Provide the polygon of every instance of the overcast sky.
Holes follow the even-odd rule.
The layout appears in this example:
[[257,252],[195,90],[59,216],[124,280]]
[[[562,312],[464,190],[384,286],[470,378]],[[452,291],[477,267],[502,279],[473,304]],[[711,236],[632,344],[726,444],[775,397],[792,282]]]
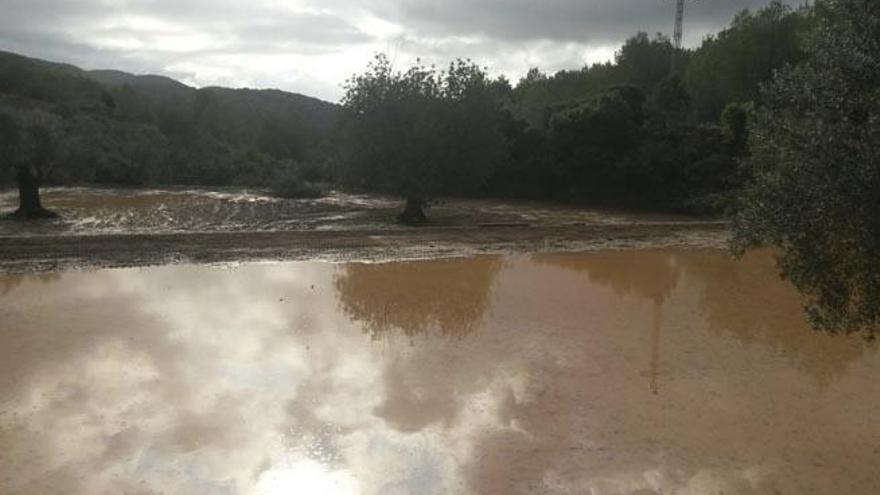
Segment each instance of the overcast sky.
[[[537,66],[546,72],[612,59],[615,49],[629,36],[637,31],[672,33],[675,0],[357,0],[0,0],[0,49],[51,60],[72,63],[87,69],[107,68],[167,75],[196,86],[219,85],[235,87],[280,88],[336,101],[340,96],[342,81],[363,68],[374,52],[385,51],[402,67],[417,57],[431,63],[444,64],[455,57],[469,58],[515,81],[530,67]],[[739,9],[761,7],[770,0],[698,0],[688,4],[685,44],[695,47],[704,36],[725,26]],[[786,0],[795,5],[803,0]]]

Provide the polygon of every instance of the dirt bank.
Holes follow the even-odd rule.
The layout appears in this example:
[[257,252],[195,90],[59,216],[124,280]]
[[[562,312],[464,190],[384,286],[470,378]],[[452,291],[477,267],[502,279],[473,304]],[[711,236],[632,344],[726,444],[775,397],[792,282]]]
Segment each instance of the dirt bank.
[[17,273],[75,269],[143,266],[173,263],[226,263],[248,261],[284,261],[314,259],[333,261],[374,261],[464,256],[482,253],[508,253],[640,248],[647,247],[724,247],[727,227],[723,222],[690,222],[635,223],[616,225],[569,224],[544,227],[515,225],[490,225],[459,227],[435,227],[401,230],[379,230],[255,232],[176,233],[172,234],[23,236],[0,237],[0,273]]

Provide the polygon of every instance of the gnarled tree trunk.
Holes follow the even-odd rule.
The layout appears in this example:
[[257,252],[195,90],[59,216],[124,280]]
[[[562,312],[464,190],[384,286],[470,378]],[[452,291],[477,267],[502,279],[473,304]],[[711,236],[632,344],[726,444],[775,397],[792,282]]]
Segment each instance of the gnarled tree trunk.
[[14,219],[29,220],[53,218],[57,217],[57,214],[46,209],[42,206],[39,191],[43,177],[43,173],[35,167],[29,166],[23,166],[18,168],[16,176],[19,189],[19,209],[11,215]]
[[406,204],[405,210],[398,216],[398,220],[401,224],[415,226],[426,224],[427,218],[424,212],[425,200],[418,198],[408,198]]

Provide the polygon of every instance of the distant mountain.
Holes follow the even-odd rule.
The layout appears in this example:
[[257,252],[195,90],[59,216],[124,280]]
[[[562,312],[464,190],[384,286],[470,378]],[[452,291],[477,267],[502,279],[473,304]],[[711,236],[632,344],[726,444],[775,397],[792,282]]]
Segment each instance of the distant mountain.
[[[338,105],[303,95],[276,90],[230,89],[215,87],[197,89],[168,77],[153,75],[136,75],[114,70],[86,71],[72,65],[46,61],[0,51],[0,108],[13,97],[18,110],[27,100],[43,107],[50,105],[73,126],[73,131],[88,132],[94,148],[78,150],[83,157],[98,152],[103,160],[83,158],[73,178],[107,182],[141,183],[146,182],[207,183],[264,183],[289,161],[322,161],[321,153],[335,129],[339,110]],[[153,151],[160,147],[158,158]],[[101,150],[96,140],[103,141]],[[133,146],[134,135],[139,141]]]
[[105,89],[98,83],[89,78],[86,72],[72,65],[51,62],[0,51],[0,94],[11,95],[47,102],[72,106],[77,106],[84,103],[99,102]]
[[106,86],[122,86],[126,85],[147,90],[178,91],[190,91],[195,89],[169,77],[153,75],[135,75],[121,71],[111,70],[94,70],[86,72],[86,76]]
[[22,68],[28,66],[36,66],[42,69],[56,74],[77,75],[83,75],[84,71],[75,66],[69,64],[53,62],[28,57],[0,50],[0,74],[8,70],[14,68]]

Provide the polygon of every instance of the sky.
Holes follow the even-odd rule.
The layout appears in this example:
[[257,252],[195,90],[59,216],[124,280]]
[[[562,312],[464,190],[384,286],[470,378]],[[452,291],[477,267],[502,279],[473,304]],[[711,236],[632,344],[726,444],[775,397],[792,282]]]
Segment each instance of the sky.
[[[515,82],[532,66],[549,73],[610,60],[623,41],[637,31],[672,34],[675,0],[372,0],[368,2],[356,0],[0,0],[0,49],[49,60],[71,63],[86,69],[117,69],[134,73],[167,75],[197,87],[210,86],[277,88],[335,101],[341,96],[344,80],[365,68],[374,53],[385,52],[402,68],[418,59],[441,66],[456,58],[468,58]],[[765,6],[770,0],[693,0],[687,8],[684,44],[696,47],[704,37],[725,27],[739,9]],[[785,0],[795,5],[803,0]]]

